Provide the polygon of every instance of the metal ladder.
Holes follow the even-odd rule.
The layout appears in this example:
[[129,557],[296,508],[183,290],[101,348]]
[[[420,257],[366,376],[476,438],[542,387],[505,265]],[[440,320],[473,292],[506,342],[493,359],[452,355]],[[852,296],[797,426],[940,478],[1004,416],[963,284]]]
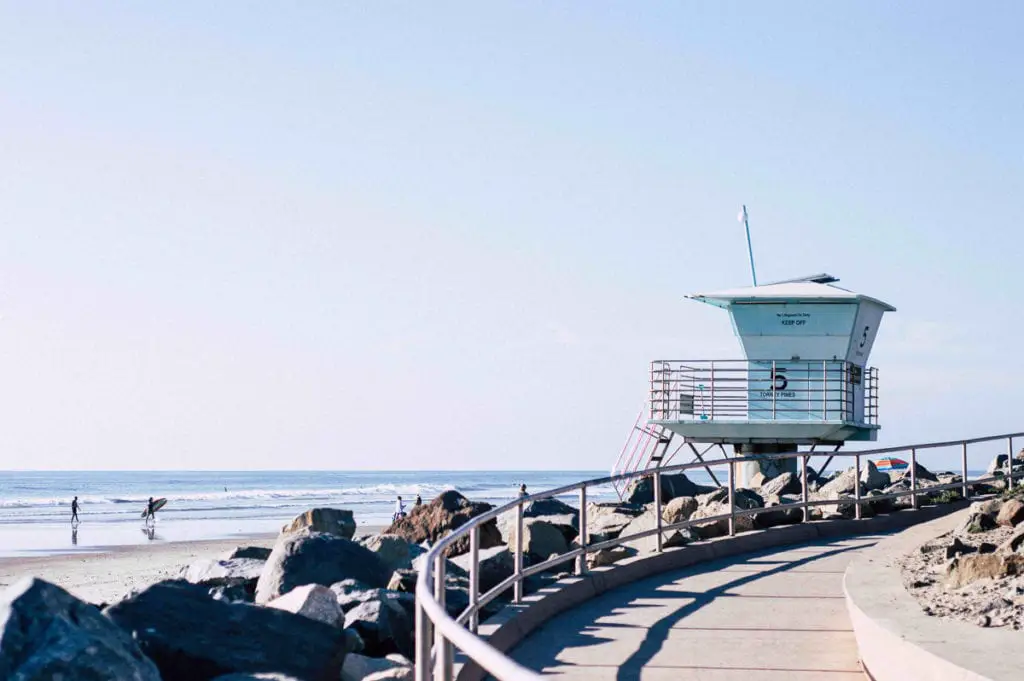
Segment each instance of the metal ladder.
[[[668,453],[676,433],[656,424],[648,424],[644,417],[649,412],[645,403],[628,434],[619,456],[611,470],[613,476],[665,465],[675,453]],[[629,480],[617,480],[611,483],[617,494],[622,500],[629,485]]]

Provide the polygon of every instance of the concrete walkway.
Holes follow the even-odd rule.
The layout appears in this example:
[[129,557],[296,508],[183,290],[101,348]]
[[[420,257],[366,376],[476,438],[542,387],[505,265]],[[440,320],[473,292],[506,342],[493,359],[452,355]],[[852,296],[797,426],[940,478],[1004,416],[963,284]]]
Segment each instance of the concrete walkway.
[[866,681],[859,666],[856,643],[846,611],[841,582],[845,568],[857,551],[878,541],[878,537],[853,537],[803,544],[701,564],[612,590],[549,621],[512,651],[512,657],[527,666],[551,676],[573,679],[656,681],[686,679],[708,681]]

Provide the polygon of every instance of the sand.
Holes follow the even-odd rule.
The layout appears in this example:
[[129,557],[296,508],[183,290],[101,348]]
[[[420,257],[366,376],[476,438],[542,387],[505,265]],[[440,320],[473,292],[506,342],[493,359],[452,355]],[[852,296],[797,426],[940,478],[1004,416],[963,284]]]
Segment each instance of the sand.
[[[96,553],[77,553],[46,556],[0,558],[0,590],[27,576],[35,576],[59,585],[83,600],[97,604],[116,602],[130,592],[161,580],[177,577],[182,568],[197,560],[218,558],[239,546],[272,546],[276,538],[276,533],[228,539],[173,542],[116,547]],[[380,527],[359,527],[359,535],[380,532]]]

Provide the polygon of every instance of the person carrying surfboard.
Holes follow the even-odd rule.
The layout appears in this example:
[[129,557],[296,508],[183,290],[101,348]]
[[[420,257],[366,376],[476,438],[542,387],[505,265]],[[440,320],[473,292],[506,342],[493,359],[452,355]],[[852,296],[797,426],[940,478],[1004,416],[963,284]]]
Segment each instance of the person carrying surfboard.
[[150,497],[147,504],[146,523],[155,522],[155,513],[156,511],[153,497]]
[[79,497],[75,496],[72,502],[71,507],[72,515],[71,522],[75,523],[79,522],[78,514],[79,506],[78,502],[78,498]]

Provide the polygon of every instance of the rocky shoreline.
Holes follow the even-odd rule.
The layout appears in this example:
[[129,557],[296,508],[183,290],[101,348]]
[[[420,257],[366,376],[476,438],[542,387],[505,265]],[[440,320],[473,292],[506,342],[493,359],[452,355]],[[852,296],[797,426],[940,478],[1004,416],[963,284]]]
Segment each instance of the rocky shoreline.
[[[0,678],[84,680],[192,681],[266,678],[308,680],[376,681],[413,678],[415,585],[429,547],[492,506],[449,490],[378,533],[358,537],[352,511],[327,508],[310,509],[283,528],[272,548],[245,545],[219,557],[187,564],[178,575],[135,591],[114,603],[88,604],[45,580],[28,578],[8,588],[0,600]],[[713,517],[730,513],[727,489],[698,485],[682,474],[661,476],[662,523],[709,520],[663,532],[663,546],[670,547],[728,534],[728,520]],[[909,474],[884,474],[867,461],[858,478],[853,468],[809,483],[810,499],[825,503],[810,510],[812,519],[853,517],[855,489],[860,488],[865,516],[911,506],[909,499],[870,499],[909,487]],[[526,567],[579,547],[579,510],[557,499],[544,499],[525,503],[522,542]],[[735,490],[735,509],[756,511],[736,519],[737,532],[802,522],[802,511],[781,505],[801,500],[800,477],[786,472],[775,478],[758,480],[755,488]],[[653,479],[634,481],[622,503],[590,503],[586,511],[590,544],[655,528]],[[513,574],[516,539],[515,512],[506,513],[480,526],[480,593],[490,590]],[[446,607],[454,617],[469,604],[469,538],[454,542],[446,551]],[[588,567],[606,566],[656,547],[654,535],[587,554]],[[953,473],[935,474],[917,466],[921,502],[950,500],[948,491],[927,492],[927,487],[959,481]],[[573,564],[567,562],[526,579],[526,591],[531,592],[569,574]],[[511,596],[510,588],[481,612],[483,618],[495,613]]]
[[[927,542],[899,562],[904,586],[917,600],[926,614],[962,620],[983,627],[1005,627],[1015,630],[1024,629],[1024,488],[1017,486],[1008,491],[1004,490],[999,496],[972,504],[960,526]],[[1018,453],[1014,466],[1014,475],[1024,477],[1024,455]],[[1005,469],[1006,455],[990,465],[990,472]]]

